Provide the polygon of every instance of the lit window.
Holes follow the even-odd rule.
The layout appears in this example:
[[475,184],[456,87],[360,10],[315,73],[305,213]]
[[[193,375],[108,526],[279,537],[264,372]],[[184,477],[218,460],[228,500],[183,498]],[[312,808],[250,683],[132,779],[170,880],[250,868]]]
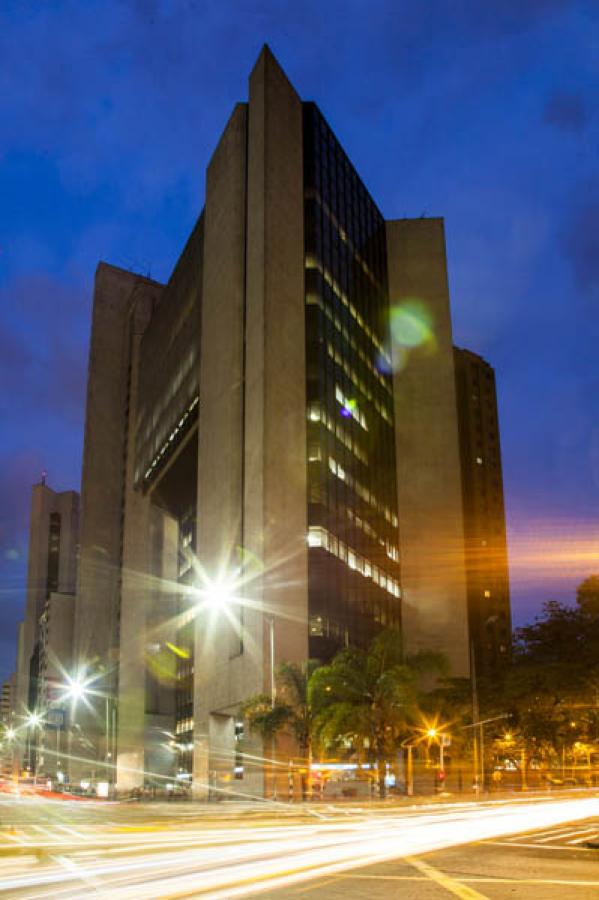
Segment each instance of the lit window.
[[319,445],[315,444],[310,446],[308,452],[308,458],[309,462],[313,462],[320,461],[321,457],[321,450]]
[[491,597],[491,593],[489,590],[485,590],[484,592],[484,596],[485,598],[489,598]]
[[323,529],[319,527],[310,527],[307,538],[308,546],[313,547],[320,547],[324,546],[325,538],[325,533]]
[[477,464],[482,465],[483,463],[483,459],[480,457],[476,457],[476,460]]
[[322,616],[311,616],[309,620],[309,632],[311,636],[324,636],[324,625]]

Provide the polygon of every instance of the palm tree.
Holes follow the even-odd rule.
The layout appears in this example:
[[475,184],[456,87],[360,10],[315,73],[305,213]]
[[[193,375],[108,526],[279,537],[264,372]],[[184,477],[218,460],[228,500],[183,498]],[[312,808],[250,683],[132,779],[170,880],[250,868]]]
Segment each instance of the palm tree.
[[362,760],[376,766],[380,796],[384,798],[386,790],[385,781],[386,763],[393,759],[412,724],[417,721],[422,693],[420,685],[423,676],[435,672],[442,674],[445,668],[444,660],[440,655],[428,652],[405,658],[403,654],[401,636],[397,631],[389,629],[380,633],[366,649],[348,648],[338,653],[330,664],[316,669],[309,682],[308,701],[313,710],[314,732],[327,748],[334,749],[351,747]]
[[311,794],[311,773],[313,738],[313,719],[312,708],[308,698],[308,683],[318,663],[314,660],[308,660],[305,666],[301,667],[293,663],[282,663],[277,669],[277,692],[274,703],[270,695],[262,694],[250,698],[241,706],[241,713],[251,730],[256,732],[266,739],[273,739],[279,732],[286,732],[294,737],[300,756],[306,764],[307,777],[301,773],[302,799]]

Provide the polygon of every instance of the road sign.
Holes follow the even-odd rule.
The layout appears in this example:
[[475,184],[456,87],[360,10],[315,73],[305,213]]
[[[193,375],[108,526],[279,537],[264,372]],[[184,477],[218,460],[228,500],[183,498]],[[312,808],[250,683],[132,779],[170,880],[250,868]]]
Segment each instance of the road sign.
[[65,722],[65,710],[61,708],[51,708],[47,710],[44,720],[44,723],[47,728],[54,729],[63,729]]

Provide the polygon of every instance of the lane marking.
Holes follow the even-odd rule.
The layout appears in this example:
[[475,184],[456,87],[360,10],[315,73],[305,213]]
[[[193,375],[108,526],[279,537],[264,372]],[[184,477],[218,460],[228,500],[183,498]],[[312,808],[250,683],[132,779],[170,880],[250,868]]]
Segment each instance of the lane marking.
[[309,892],[326,886],[330,884],[345,879],[352,877],[349,875],[343,875],[341,874],[336,876],[330,877],[323,881],[323,880],[298,889],[294,891],[294,894],[305,894]]
[[435,868],[417,857],[406,856],[403,860],[424,874],[431,880],[440,885],[448,891],[463,900],[491,900],[487,896],[482,894],[462,883],[454,879],[440,870]]
[[589,827],[584,829],[580,828],[564,832],[555,833],[555,834],[549,837],[544,837],[539,840],[538,843],[546,843],[554,839],[561,840],[575,835],[579,835],[585,833],[593,832],[597,829],[594,827]]
[[[460,884],[549,884],[569,886],[579,886],[592,887],[599,886],[599,881],[592,881],[567,879],[522,879],[495,877],[474,876],[462,877]],[[376,875],[358,874],[351,876],[345,876],[349,879],[399,881],[425,881],[429,880],[423,876],[413,875]]]
[[547,850],[552,851],[557,850],[575,852],[597,852],[592,849],[578,846],[574,847],[574,846],[551,845],[536,843],[489,840],[480,842],[482,844],[497,845],[509,847],[517,847],[530,848],[538,850]]

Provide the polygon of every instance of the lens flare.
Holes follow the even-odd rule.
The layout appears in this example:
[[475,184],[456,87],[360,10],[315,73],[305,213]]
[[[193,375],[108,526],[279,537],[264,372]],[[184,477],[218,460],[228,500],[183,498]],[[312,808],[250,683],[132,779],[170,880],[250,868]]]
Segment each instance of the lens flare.
[[410,299],[392,308],[390,315],[390,326],[392,339],[397,346],[404,348],[412,349],[434,342],[433,321],[430,312],[422,301],[415,299]]

